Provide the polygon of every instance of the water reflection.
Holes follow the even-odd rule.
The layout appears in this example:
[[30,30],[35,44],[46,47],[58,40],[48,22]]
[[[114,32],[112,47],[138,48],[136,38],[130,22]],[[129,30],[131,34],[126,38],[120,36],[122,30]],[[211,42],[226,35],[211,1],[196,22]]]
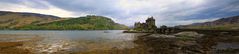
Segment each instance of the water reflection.
[[[23,34],[29,36],[27,37],[38,36],[43,37],[43,39],[39,41],[33,42],[28,42],[24,44],[22,48],[26,49],[30,49],[31,52],[38,53],[61,53],[78,52],[82,52],[98,50],[102,50],[119,49],[134,48],[135,44],[134,45],[133,41],[135,38],[135,36],[144,35],[142,34],[124,33],[122,33],[122,30],[112,30],[108,31],[111,33],[105,33],[104,30],[99,30],[97,31],[0,31],[1,36],[2,35],[7,34],[21,35]],[[25,37],[23,36],[17,36],[20,37]],[[25,39],[27,39],[26,37]],[[3,40],[2,38],[1,40]]]

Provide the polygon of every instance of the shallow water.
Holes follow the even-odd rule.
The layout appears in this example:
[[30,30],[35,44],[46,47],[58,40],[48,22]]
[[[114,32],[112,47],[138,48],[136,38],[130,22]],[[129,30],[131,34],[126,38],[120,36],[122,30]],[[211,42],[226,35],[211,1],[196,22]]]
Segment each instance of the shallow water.
[[[135,44],[134,45],[133,40],[136,38],[134,37],[142,34],[126,33],[122,33],[123,30],[107,30],[110,33],[106,32],[108,33],[105,32],[106,30],[98,30],[84,31],[80,31],[76,30],[72,31],[68,30],[69,31],[62,31],[44,30],[40,30],[36,31],[32,30],[33,31],[27,30],[29,31],[15,30],[2,30],[1,32],[0,30],[0,35],[7,35],[11,34],[14,35],[18,35],[21,37],[26,37],[23,35],[26,35],[30,37],[32,36],[36,36],[43,37],[43,40],[37,41],[38,42],[29,43],[25,44],[22,48],[31,50],[31,52],[38,53],[48,53],[65,52],[80,52],[98,50],[105,50],[114,48],[118,49],[133,48],[134,48]],[[1,40],[5,39],[5,41],[9,39],[5,38],[1,38]],[[11,40],[12,42],[12,39]]]

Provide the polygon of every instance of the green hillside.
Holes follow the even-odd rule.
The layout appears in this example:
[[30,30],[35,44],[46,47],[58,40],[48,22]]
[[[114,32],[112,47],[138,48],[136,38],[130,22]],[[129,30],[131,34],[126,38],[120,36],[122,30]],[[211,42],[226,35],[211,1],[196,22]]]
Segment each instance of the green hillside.
[[16,29],[31,30],[105,30],[120,29],[125,29],[128,27],[117,23],[116,23],[109,18],[101,16],[86,16],[86,17],[71,18],[71,19],[58,21],[42,24],[32,25],[28,25],[20,28],[16,28]]
[[90,16],[90,15],[85,17],[71,18],[61,18],[56,16],[40,14],[36,13],[32,13],[18,12],[0,11],[0,30],[101,30],[118,29],[125,29],[128,27],[117,23],[116,23],[109,18],[101,16]]

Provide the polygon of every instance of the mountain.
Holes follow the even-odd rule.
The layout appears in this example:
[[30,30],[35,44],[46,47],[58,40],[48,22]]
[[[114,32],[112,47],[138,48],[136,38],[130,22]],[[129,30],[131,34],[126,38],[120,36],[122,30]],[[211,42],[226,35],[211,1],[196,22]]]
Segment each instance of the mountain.
[[236,30],[234,29],[239,30],[239,16],[234,16],[232,17],[228,17],[219,19],[214,21],[201,23],[196,23],[188,25],[183,25],[178,27],[184,28],[199,29],[231,29]]
[[38,24],[50,22],[60,19],[60,17],[50,15],[46,15],[34,13],[27,13],[15,12],[1,11],[0,12],[0,29],[10,29],[20,27],[25,25],[34,24]]
[[85,17],[71,18],[63,18],[55,16],[49,15],[40,14],[36,13],[32,13],[14,12],[4,11],[0,11],[0,29],[11,29],[28,30],[100,30],[117,29],[123,29],[127,28],[127,26],[116,23],[112,20],[109,18],[101,16],[90,16],[90,15]]
[[109,18],[101,16],[88,16],[84,17],[72,18],[67,20],[57,21],[49,23],[43,24],[33,25],[29,25],[22,28],[19,29],[39,29],[54,30],[105,30],[120,29],[125,29],[128,27],[123,25],[122,25],[114,22],[114,21]]

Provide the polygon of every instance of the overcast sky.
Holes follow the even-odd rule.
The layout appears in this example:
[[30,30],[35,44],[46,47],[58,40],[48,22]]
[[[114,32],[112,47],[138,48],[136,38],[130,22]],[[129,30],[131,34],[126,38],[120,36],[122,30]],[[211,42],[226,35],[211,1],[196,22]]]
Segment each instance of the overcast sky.
[[139,22],[144,22],[148,17],[153,16],[156,20],[156,22],[157,26],[164,25],[174,26],[175,25],[181,25],[194,23],[199,22],[211,21],[219,18],[231,16],[239,15],[239,0],[0,0],[0,11],[5,11],[24,12],[28,12],[45,14],[58,16],[61,17],[78,17],[88,15],[97,15],[109,17],[118,23],[123,24],[130,26],[134,24],[134,22],[141,21]]

